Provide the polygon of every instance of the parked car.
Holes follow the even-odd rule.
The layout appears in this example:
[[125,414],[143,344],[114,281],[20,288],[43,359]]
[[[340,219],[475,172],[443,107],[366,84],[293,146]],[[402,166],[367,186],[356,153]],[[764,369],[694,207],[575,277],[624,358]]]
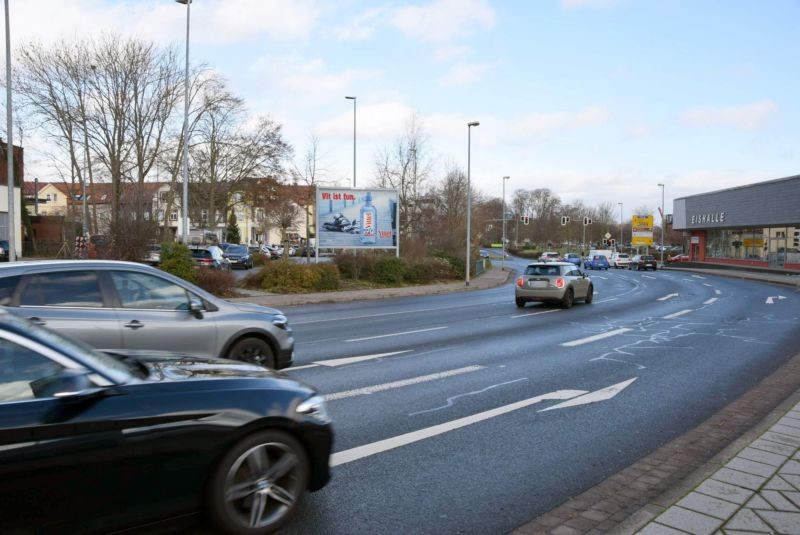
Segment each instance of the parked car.
[[555,252],[544,252],[540,255],[539,260],[542,261],[556,261],[556,262],[561,260],[559,253]]
[[522,308],[529,302],[533,301],[558,303],[564,308],[570,308],[576,300],[582,300],[588,304],[593,301],[593,286],[590,278],[572,263],[562,262],[540,262],[528,264],[525,270],[524,274],[517,278],[515,289],[515,298],[516,306]]
[[584,269],[600,269],[609,270],[610,265],[605,255],[595,255],[587,259],[584,263]]
[[161,244],[153,244],[147,246],[145,255],[144,259],[143,259],[145,263],[155,266],[159,265],[161,261]]
[[297,256],[305,257],[306,256],[314,257],[316,255],[316,251],[314,247],[312,246],[302,246],[304,247],[298,249],[297,254]]
[[245,269],[251,269],[253,266],[253,260],[247,246],[243,245],[239,245],[227,244],[228,246],[224,248],[225,256],[229,262],[231,268],[235,268],[239,267]]
[[272,259],[276,259],[280,257],[282,253],[282,250],[279,252],[276,246],[265,244],[261,246],[261,251]]
[[219,269],[225,271],[231,271],[231,265],[229,261],[225,256],[221,248],[217,246],[212,245],[210,246],[190,246],[189,249],[198,267],[204,267],[214,269]]
[[0,304],[16,314],[101,349],[127,349],[179,351],[187,354],[244,361],[278,369],[289,367],[293,359],[294,339],[286,317],[280,310],[244,303],[233,303],[220,299],[180,278],[144,264],[116,261],[85,261],[51,260],[0,265]]
[[489,253],[487,250],[481,249],[479,252],[480,257],[483,258],[489,258]]
[[564,258],[564,262],[569,262],[579,267],[580,267],[582,260],[580,255],[573,253],[568,253]]
[[688,254],[677,254],[679,255],[670,256],[667,258],[667,262],[671,263],[676,262],[687,262],[691,259],[690,258]]
[[635,255],[630,262],[628,269],[631,270],[635,269],[638,271],[644,269],[644,270],[651,269],[656,272],[657,268],[657,262],[656,258],[652,255]]
[[625,253],[613,253],[609,264],[616,269],[623,268],[627,268],[630,262],[630,256]]
[[9,262],[9,242],[6,240],[0,240],[0,262]]
[[241,533],[262,533],[283,527],[297,508],[305,490],[320,490],[328,481],[333,432],[325,402],[311,387],[255,365],[169,353],[102,353],[62,335],[0,310],[0,477],[0,513],[4,532],[105,533],[202,510],[221,531]]

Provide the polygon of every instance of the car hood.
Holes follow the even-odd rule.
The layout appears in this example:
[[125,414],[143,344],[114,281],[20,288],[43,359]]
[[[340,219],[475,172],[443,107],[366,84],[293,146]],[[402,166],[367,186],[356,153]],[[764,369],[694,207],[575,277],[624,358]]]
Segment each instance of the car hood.
[[125,359],[131,359],[147,369],[148,374],[147,380],[154,381],[169,381],[206,378],[284,378],[282,374],[262,367],[258,365],[218,358],[208,358],[192,355],[166,352],[125,350],[123,351],[107,351],[110,355]]
[[234,307],[243,312],[252,312],[268,314],[274,315],[281,314],[283,313],[280,310],[273,308],[255,304],[249,303],[233,303]]

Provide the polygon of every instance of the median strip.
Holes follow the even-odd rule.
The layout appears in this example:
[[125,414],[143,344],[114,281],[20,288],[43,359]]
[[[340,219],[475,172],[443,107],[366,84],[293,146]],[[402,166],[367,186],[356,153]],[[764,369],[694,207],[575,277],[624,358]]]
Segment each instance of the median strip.
[[633,330],[629,328],[621,328],[615,330],[609,331],[595,335],[580,339],[560,344],[561,346],[566,347],[573,347],[581,345],[603,339],[624,333]]

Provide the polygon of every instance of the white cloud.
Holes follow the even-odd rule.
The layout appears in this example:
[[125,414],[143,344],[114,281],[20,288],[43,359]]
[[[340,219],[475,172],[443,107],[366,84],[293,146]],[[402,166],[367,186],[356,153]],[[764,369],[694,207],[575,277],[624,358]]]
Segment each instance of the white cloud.
[[495,12],[486,0],[436,0],[422,6],[410,6],[398,9],[392,17],[393,24],[401,31],[408,36],[423,42],[445,42],[470,34],[474,25],[486,29],[491,28],[495,22]]
[[438,79],[439,83],[443,85],[461,85],[471,83],[480,79],[486,71],[494,65],[487,63],[472,63],[460,60],[450,67],[450,68],[443,76]]
[[[403,132],[407,121],[414,111],[411,107],[399,102],[391,101],[368,104],[360,104],[357,108],[357,125],[358,139],[371,138],[392,139]],[[348,111],[314,126],[313,131],[322,137],[328,136],[333,137],[352,137],[353,118],[352,111]]]
[[333,30],[333,35],[338,39],[344,41],[362,41],[367,39],[373,35],[387,10],[384,6],[365,11],[346,24],[338,27]]
[[[11,6],[12,35],[15,41],[37,38],[44,40],[96,35],[102,32],[132,36],[163,42],[182,42],[185,37],[186,23],[186,7],[171,1],[161,2],[146,2],[130,0],[108,3],[97,0],[38,0],[34,2],[14,2]],[[312,0],[206,0],[191,4],[191,42],[235,43],[266,35],[273,39],[303,39],[310,34],[321,11]]]
[[607,122],[611,116],[609,111],[601,107],[593,106],[574,112],[556,112],[531,114],[512,123],[512,131],[516,136],[535,135],[543,135],[562,130],[567,130],[603,124]]
[[560,4],[563,9],[578,9],[586,7],[603,7],[612,5],[616,3],[616,0],[560,0]]
[[685,124],[696,126],[731,126],[745,130],[755,130],[761,128],[778,109],[777,104],[771,100],[763,100],[752,104],[736,107],[726,107],[718,108],[706,107],[687,110],[680,114],[680,121]]
[[448,62],[463,59],[472,51],[468,46],[444,46],[436,49],[433,56],[436,61],[443,62]]

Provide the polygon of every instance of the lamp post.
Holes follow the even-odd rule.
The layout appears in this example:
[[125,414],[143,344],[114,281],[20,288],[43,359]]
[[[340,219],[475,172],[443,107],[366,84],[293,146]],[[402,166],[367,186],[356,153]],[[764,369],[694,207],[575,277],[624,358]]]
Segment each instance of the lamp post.
[[186,13],[186,42],[185,65],[185,81],[183,140],[183,164],[182,215],[182,240],[184,244],[188,245],[188,147],[188,124],[189,102],[189,54],[190,32],[190,5],[192,0],[175,0],[181,4],[185,4],[187,8]]
[[505,189],[506,181],[511,178],[508,176],[503,176],[503,186],[502,215],[502,249],[501,270],[504,271],[505,270],[504,263],[505,258],[506,238],[506,217],[505,194]]
[[357,96],[346,96],[345,98],[353,101],[353,165],[353,188],[356,189],[356,106]]
[[479,126],[479,121],[468,122],[468,157],[467,190],[467,231],[466,254],[466,277],[465,281],[467,286],[469,286],[470,278],[470,267],[471,259],[470,255],[471,237],[471,128]]
[[661,246],[660,263],[663,268],[664,262],[664,223],[665,219],[664,210],[664,184],[659,182],[658,186],[660,186],[662,195],[661,206]]
[[6,144],[8,199],[8,205],[7,209],[8,219],[8,242],[9,246],[8,255],[8,261],[13,263],[16,259],[15,236],[16,234],[14,212],[15,197],[14,192],[13,138],[12,109],[11,58],[10,29],[9,8],[9,0],[5,0],[5,32],[6,58],[6,73],[7,89],[6,93],[7,127],[7,137]]
[[620,213],[620,247],[622,247],[623,243],[623,203],[619,201]]

